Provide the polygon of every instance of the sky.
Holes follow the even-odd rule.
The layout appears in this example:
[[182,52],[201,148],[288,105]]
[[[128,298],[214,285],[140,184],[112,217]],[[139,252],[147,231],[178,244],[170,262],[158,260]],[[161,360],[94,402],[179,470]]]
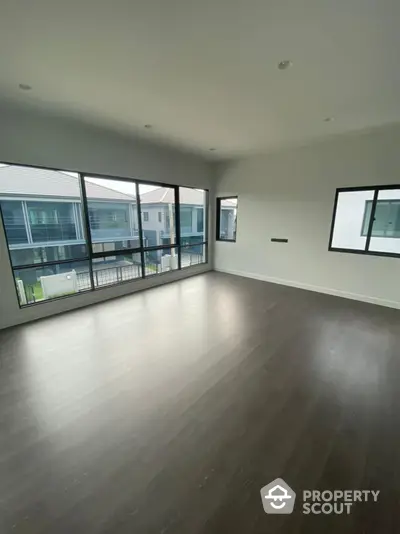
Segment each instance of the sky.
[[[119,180],[114,180],[102,178],[84,178],[88,181],[96,184],[102,186],[127,194],[131,195],[136,196],[135,182],[130,182]],[[154,190],[158,188],[157,186],[153,186],[141,184],[139,186],[140,193],[146,193]],[[59,171],[65,174],[78,178],[78,173],[66,171]],[[6,164],[0,163],[0,168],[5,167],[10,165]]]
[[[106,179],[102,178],[86,178],[86,180],[92,183],[112,189],[129,195],[136,196],[135,183],[131,182],[122,181]],[[139,189],[140,193],[145,193],[157,189],[157,186],[151,186],[140,184]]]
[[[134,196],[136,196],[136,192],[135,183],[131,182],[114,179],[98,178],[87,177],[85,180],[92,183],[127,194]],[[140,184],[139,189],[140,193],[146,193],[154,190],[158,188],[155,186],[151,186]],[[61,171],[62,173],[78,178],[78,173],[71,172],[65,171]]]

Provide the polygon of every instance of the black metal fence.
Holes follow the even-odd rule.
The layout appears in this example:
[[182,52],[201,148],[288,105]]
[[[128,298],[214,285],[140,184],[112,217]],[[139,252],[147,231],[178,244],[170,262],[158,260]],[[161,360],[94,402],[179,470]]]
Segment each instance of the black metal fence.
[[[142,276],[140,264],[131,264],[133,265],[121,266],[112,266],[102,269],[94,269],[93,272],[94,282],[96,287],[118,283],[129,280],[139,278]],[[80,291],[92,288],[91,287],[89,272],[77,272],[77,277],[78,287]]]
[[[131,264],[133,265],[119,266],[111,266],[101,269],[94,269],[93,272],[95,287],[99,287],[113,284],[142,277],[141,264]],[[182,253],[182,267],[187,267],[200,264],[204,262],[203,256],[199,254]],[[89,272],[77,272],[77,277],[78,287],[79,291],[91,289]],[[146,276],[149,276],[163,272],[161,263],[154,262],[147,260],[145,263],[145,272]]]

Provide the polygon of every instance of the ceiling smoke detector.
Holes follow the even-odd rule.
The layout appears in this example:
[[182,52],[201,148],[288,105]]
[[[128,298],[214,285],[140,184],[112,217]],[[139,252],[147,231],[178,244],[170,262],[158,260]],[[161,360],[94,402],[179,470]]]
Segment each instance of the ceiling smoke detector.
[[153,128],[152,127],[152,125],[150,124],[146,124],[145,123],[144,128],[149,129]]
[[212,152],[217,150],[215,149],[217,148],[209,148],[209,151],[213,151]]
[[28,85],[30,84],[20,83],[19,86],[20,89],[26,91],[28,91],[32,89],[32,86]]
[[288,60],[283,60],[278,63],[278,69],[281,70],[285,70],[292,66],[293,65],[292,61]]
[[325,122],[330,122],[334,121],[334,117],[327,117],[322,120]]

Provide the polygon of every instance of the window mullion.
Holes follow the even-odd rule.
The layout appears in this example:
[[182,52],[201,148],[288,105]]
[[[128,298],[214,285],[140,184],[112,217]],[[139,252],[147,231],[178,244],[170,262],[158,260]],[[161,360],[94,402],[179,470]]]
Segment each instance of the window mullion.
[[181,262],[181,235],[180,212],[180,198],[179,187],[175,185],[175,235],[176,243],[178,246],[178,267],[179,271],[182,267]]
[[369,248],[372,235],[373,228],[375,220],[375,216],[377,203],[379,193],[379,189],[377,187],[374,192],[374,196],[373,198],[371,212],[366,241],[365,250],[367,253],[369,250]]
[[93,257],[93,251],[91,233],[90,227],[89,212],[86,190],[85,181],[83,174],[79,173],[79,178],[81,197],[83,214],[83,218],[84,234],[86,242],[88,257],[89,255],[89,273],[91,284],[91,290],[94,290],[95,286],[94,284],[93,265],[92,261]]
[[140,253],[142,269],[142,278],[146,277],[145,259],[143,239],[142,221],[142,217],[139,186],[138,182],[135,182],[136,200],[137,211],[138,225],[139,239]]

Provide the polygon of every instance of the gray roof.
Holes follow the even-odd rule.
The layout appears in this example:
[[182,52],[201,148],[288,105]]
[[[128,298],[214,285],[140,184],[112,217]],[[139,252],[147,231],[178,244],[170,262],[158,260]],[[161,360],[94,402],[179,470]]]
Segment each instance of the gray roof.
[[[140,194],[140,198],[141,204],[169,204],[174,203],[174,191],[172,188],[160,187],[149,192]],[[179,191],[180,204],[199,205],[203,205],[205,202],[205,191],[189,188],[181,187]]]
[[[79,198],[80,194],[79,181],[77,177],[71,176],[63,172],[51,170],[10,165],[8,166],[0,167],[0,195],[28,196],[45,197],[72,198]],[[133,201],[134,197],[112,189],[92,183],[86,180],[86,188],[88,199],[111,200],[118,200]]]
[[[31,196],[42,197],[80,199],[79,179],[64,172],[37,168],[12,165],[0,167],[0,196],[9,195],[27,197]],[[120,192],[105,186],[85,180],[86,190],[88,199],[127,201],[135,201],[135,196]],[[158,187],[146,193],[141,193],[141,204],[169,204],[174,202],[174,189],[165,187]],[[203,205],[205,201],[205,191],[182,187],[180,187],[180,204]]]

